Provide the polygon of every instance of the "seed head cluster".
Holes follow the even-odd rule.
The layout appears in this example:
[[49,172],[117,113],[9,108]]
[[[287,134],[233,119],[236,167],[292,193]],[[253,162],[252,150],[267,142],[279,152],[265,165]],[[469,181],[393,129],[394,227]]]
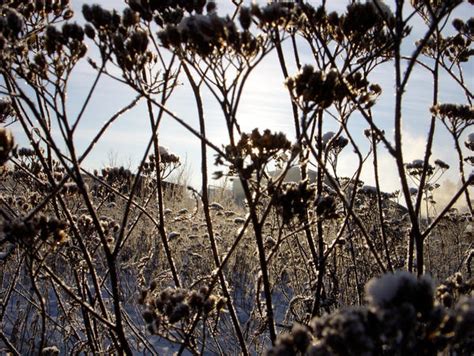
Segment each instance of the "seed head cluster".
[[444,350],[449,345],[462,355],[474,346],[474,332],[471,327],[474,320],[474,300],[472,296],[473,282],[464,280],[460,274],[455,275],[439,286],[436,292],[436,300],[432,282],[428,277],[418,278],[407,272],[395,272],[370,281],[366,286],[367,306],[346,309],[318,318],[314,318],[307,326],[297,325],[289,332],[280,334],[274,347],[267,351],[267,355],[287,355],[291,354],[322,355],[352,355],[407,354],[430,355]]
[[474,124],[474,107],[469,105],[457,104],[445,103],[447,104],[439,104],[431,108],[431,112],[439,118],[443,123],[448,130],[455,138],[459,138],[463,131],[468,127]]
[[308,207],[312,206],[315,199],[316,189],[313,184],[308,184],[307,179],[298,183],[290,182],[283,185],[281,190],[275,192],[270,186],[270,194],[272,194],[277,204],[277,209],[282,217],[284,223],[289,224],[294,218],[298,218],[301,221],[305,221],[305,216],[308,210]]
[[14,116],[14,113],[10,98],[4,97],[0,99],[0,123],[4,123],[8,117],[10,117]]
[[0,166],[3,166],[7,161],[11,152],[14,147],[14,139],[13,135],[10,130],[2,127],[0,127]]
[[40,215],[28,221],[24,221],[19,219],[8,224],[4,225],[3,232],[5,233],[6,239],[12,243],[19,244],[31,248],[33,247],[36,241],[41,241],[45,242],[49,240],[56,244],[62,244],[68,240],[67,227],[67,223],[55,218],[49,218],[44,215]]
[[[246,58],[252,58],[259,52],[262,44],[262,39],[253,35],[247,28],[242,31],[238,30],[233,20],[228,17],[219,17],[216,12],[213,11],[205,15],[199,14],[184,17],[178,25],[169,25],[163,30],[158,33],[161,42],[166,48],[182,49],[182,53],[194,53],[202,57],[209,57],[215,55],[220,56],[227,53],[231,53],[235,55],[240,55]],[[249,26],[248,13],[244,9],[240,16],[242,26]]]
[[328,72],[316,70],[310,65],[305,65],[297,75],[288,79],[286,83],[287,87],[293,92],[294,98],[300,100],[302,105],[314,104],[323,109],[328,107],[335,103],[340,103],[345,99],[353,99],[362,105],[371,106],[375,103],[375,99],[381,94],[381,87],[375,84],[370,85],[364,77],[358,72],[352,75],[343,77],[334,69],[327,71]]
[[[395,24],[395,19],[389,7],[381,1],[368,1],[364,3],[360,2],[353,2],[346,9],[345,13],[341,14],[334,12],[327,13],[326,8],[322,6],[315,8],[308,2],[299,5],[293,9],[293,18],[295,19],[292,23],[296,31],[300,31],[306,36],[314,36],[315,30],[324,35],[325,39],[329,41],[334,41],[339,45],[348,48],[357,48],[358,54],[361,58],[369,58],[375,54],[381,56],[391,57],[393,54],[393,48],[394,40],[392,34]],[[410,29],[405,28],[402,36],[408,35]]]
[[[267,129],[262,134],[258,129],[254,129],[250,134],[243,133],[240,139],[235,146],[231,145],[225,146],[226,159],[231,162],[230,173],[236,173],[245,179],[250,179],[255,172],[259,172],[273,159],[279,160],[279,154],[287,152],[292,149],[291,143],[282,132],[274,133]],[[220,165],[224,164],[223,157],[218,156],[215,164]]]
[[3,68],[15,65],[19,74],[32,80],[39,76],[44,79],[50,75],[53,68],[57,77],[61,77],[70,66],[85,55],[86,47],[82,40],[84,33],[81,26],[74,23],[64,23],[61,29],[55,27],[57,22],[68,20],[74,15],[68,0],[57,1],[45,0],[26,1],[3,1],[0,13],[0,56]]
[[206,317],[212,313],[218,313],[225,307],[226,299],[210,293],[209,289],[204,286],[197,290],[188,290],[180,288],[166,288],[157,292],[157,286],[153,282],[149,289],[142,291],[138,302],[143,305],[145,309],[142,314],[150,332],[153,334],[158,334],[160,330],[168,329],[179,322],[189,322],[193,316],[199,313],[202,317]]

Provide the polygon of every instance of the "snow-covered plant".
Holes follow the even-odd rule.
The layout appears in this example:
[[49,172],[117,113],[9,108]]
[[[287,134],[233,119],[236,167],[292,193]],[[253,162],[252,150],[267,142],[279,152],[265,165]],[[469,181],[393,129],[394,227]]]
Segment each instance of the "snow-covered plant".
[[[366,286],[367,305],[355,308],[344,309],[312,320],[307,326],[295,325],[290,331],[279,336],[274,347],[267,351],[267,355],[286,355],[290,354],[313,355],[358,355],[409,354],[430,355],[447,350],[463,353],[471,349],[474,341],[474,332],[467,326],[474,316],[473,280],[463,282],[462,274],[457,274],[438,286],[436,294],[430,277],[419,278],[407,272],[397,272],[372,279]],[[454,300],[448,297],[449,293],[458,294]]]

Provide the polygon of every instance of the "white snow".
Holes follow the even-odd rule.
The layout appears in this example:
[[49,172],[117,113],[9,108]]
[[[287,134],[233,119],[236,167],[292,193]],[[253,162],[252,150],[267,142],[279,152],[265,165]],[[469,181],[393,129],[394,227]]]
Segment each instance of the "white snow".
[[416,284],[417,280],[416,276],[406,271],[398,271],[394,274],[386,274],[379,278],[374,278],[369,281],[365,287],[366,291],[369,301],[376,305],[380,305],[379,306],[388,304],[396,297],[397,293],[402,286],[406,284]]
[[370,4],[376,9],[374,10],[378,13],[382,13],[384,17],[388,18],[393,17],[393,13],[389,6],[382,0],[369,0],[366,2]]
[[322,141],[325,145],[326,144],[334,137],[335,133],[333,131],[329,131],[325,133],[322,137]]

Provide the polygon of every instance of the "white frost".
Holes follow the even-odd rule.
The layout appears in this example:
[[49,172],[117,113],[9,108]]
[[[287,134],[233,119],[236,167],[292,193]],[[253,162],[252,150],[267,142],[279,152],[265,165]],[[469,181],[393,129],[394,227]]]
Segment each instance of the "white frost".
[[331,131],[327,132],[322,136],[322,141],[325,145],[326,144],[332,139],[333,136],[334,138],[335,133]]
[[159,146],[159,152],[160,156],[164,156],[169,155],[169,151],[166,147],[162,146]]
[[383,16],[388,18],[393,17],[393,13],[389,6],[382,0],[368,0],[367,3],[372,4],[372,6],[376,9],[374,10],[378,13],[382,12]]
[[416,284],[417,282],[416,276],[408,272],[404,271],[399,271],[394,274],[386,274],[381,277],[377,279],[371,279],[366,286],[366,293],[369,299],[373,304],[378,305],[384,305],[388,304],[396,297],[397,293],[402,286],[406,284]]

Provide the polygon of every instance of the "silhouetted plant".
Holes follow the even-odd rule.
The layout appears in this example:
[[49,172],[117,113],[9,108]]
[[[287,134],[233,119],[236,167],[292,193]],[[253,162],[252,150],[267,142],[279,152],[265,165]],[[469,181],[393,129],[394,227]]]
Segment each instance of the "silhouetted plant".
[[[461,270],[471,276],[472,248],[472,204],[469,190],[474,180],[464,169],[473,163],[473,134],[466,131],[473,125],[472,90],[465,69],[472,57],[473,19],[452,17],[462,0],[394,2],[389,4],[379,0],[360,2],[348,1],[345,10],[331,13],[323,0],[318,7],[306,2],[245,6],[244,1],[231,1],[236,6],[223,15],[215,2],[203,0],[127,0],[121,12],[85,3],[81,10],[86,23],[76,20],[68,0],[5,1],[0,4],[0,180],[0,257],[1,269],[0,348],[14,354],[61,353],[160,353],[160,347],[196,354],[266,353],[271,354],[431,354],[444,351],[464,354],[473,349],[472,282],[456,273],[435,290],[425,272],[440,280]],[[249,78],[269,56],[275,56],[280,67],[282,87],[287,89],[294,135],[265,129],[241,130],[240,109]],[[90,173],[84,163],[113,123],[142,102],[150,130],[137,167],[105,167]],[[406,162],[402,126],[407,89],[415,69],[427,72],[433,83],[425,147],[418,160]],[[200,144],[201,191],[190,186],[192,198],[184,193],[185,187],[167,181],[183,164],[182,159],[161,145],[160,130],[163,120],[172,120],[196,137]],[[90,143],[79,149],[77,135],[103,79],[123,85],[136,95],[100,125]],[[444,190],[439,178],[450,168],[447,163],[431,156],[441,122],[454,141],[461,187],[450,196],[447,205],[436,209],[435,192]],[[208,151],[216,152],[217,178],[232,177],[241,188],[245,203],[242,207],[214,195],[209,185]],[[376,70],[388,69],[387,62],[394,67],[394,98],[391,124],[379,122],[377,110],[384,88],[374,81]],[[180,82],[188,82],[197,110],[196,124],[170,111],[168,104]],[[228,135],[213,143],[207,131],[208,91],[216,102]],[[69,85],[84,61],[96,76],[81,102],[70,94]],[[395,164],[401,190],[391,193],[382,191],[381,152]],[[441,103],[444,88],[441,72],[463,91],[461,103]],[[350,155],[355,167],[349,178],[339,176],[343,154]],[[356,120],[363,120],[370,147],[359,141]],[[30,146],[16,148],[13,132],[22,132]],[[370,161],[373,169],[373,183],[360,180]],[[413,42],[411,24],[417,25],[423,37]],[[465,200],[468,210],[454,210],[454,203]],[[393,139],[383,130],[392,124]],[[78,110],[70,111],[70,102],[78,104]]]

